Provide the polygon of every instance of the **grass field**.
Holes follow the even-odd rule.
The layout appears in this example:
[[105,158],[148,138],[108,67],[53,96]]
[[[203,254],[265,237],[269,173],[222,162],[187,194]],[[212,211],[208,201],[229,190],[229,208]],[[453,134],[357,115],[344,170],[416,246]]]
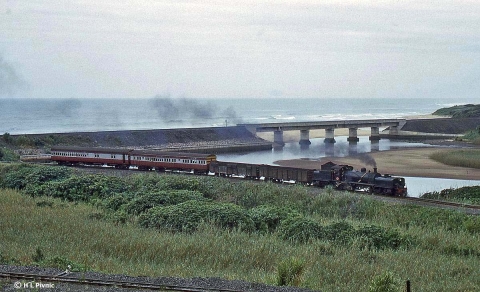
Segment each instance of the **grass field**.
[[430,158],[436,161],[443,163],[447,165],[456,166],[475,168],[480,169],[480,149],[462,149],[458,150],[453,150],[435,153],[430,156]]
[[[407,247],[395,249],[370,249],[360,237],[347,244],[315,239],[302,243],[281,239],[276,232],[271,233],[245,232],[238,229],[226,230],[207,223],[201,224],[197,231],[189,233],[140,228],[133,220],[120,224],[100,218],[101,209],[88,204],[44,197],[32,198],[14,190],[2,189],[0,193],[0,259],[11,264],[30,265],[34,264],[62,266],[69,262],[79,269],[134,275],[191,277],[218,277],[276,284],[277,270],[285,260],[296,259],[304,265],[299,286],[326,291],[367,291],[372,280],[386,272],[392,273],[397,287],[400,292],[406,279],[411,279],[413,291],[475,291],[480,285],[480,247],[478,221],[473,217],[449,211],[433,210],[417,207],[389,205],[353,195],[334,193],[328,189],[314,201],[319,212],[313,212],[311,218],[323,223],[342,220],[356,226],[367,224],[376,224],[397,229],[411,238],[412,243]],[[272,192],[279,191],[273,186]],[[463,225],[456,224],[463,221]]]

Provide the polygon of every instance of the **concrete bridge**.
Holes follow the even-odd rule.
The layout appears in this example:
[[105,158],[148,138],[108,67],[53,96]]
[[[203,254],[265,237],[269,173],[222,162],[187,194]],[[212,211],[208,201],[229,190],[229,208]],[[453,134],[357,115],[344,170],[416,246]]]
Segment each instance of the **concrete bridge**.
[[372,141],[376,141],[380,140],[380,127],[389,127],[389,134],[393,135],[397,135],[400,128],[406,123],[406,119],[373,119],[369,120],[350,120],[328,121],[300,122],[274,123],[246,124],[238,124],[238,126],[245,126],[251,133],[264,132],[274,132],[274,143],[280,145],[284,145],[283,134],[284,131],[289,131],[300,130],[300,139],[299,143],[302,145],[308,145],[311,143],[309,139],[309,131],[316,129],[325,129],[325,143],[335,143],[335,138],[334,131],[338,128],[348,128],[349,132],[348,141],[353,142],[359,141],[357,134],[357,129],[371,127],[371,134],[369,138]]

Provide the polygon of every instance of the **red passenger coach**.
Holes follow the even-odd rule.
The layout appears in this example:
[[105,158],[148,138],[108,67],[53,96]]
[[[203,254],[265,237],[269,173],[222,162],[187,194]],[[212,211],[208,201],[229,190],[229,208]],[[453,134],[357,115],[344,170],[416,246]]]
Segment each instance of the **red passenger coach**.
[[191,153],[173,152],[169,152],[146,150],[134,150],[130,152],[131,165],[136,166],[140,169],[149,170],[154,169],[158,171],[163,171],[167,169],[172,170],[178,170],[193,171],[196,173],[208,173],[210,161],[216,161],[216,156],[209,154]]
[[51,148],[51,160],[60,163],[58,164],[69,165],[83,164],[90,165],[105,165],[114,166],[118,168],[128,168],[130,164],[129,157],[130,149],[100,148],[77,147],[63,146],[55,146]]

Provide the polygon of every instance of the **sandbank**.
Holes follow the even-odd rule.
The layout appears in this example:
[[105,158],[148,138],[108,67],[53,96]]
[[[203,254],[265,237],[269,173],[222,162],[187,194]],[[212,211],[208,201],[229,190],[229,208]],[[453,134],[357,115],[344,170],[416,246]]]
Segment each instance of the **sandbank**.
[[[424,148],[408,148],[369,153],[364,155],[368,155],[374,159],[377,165],[378,171],[383,174],[387,173],[400,176],[425,177],[458,179],[479,180],[480,185],[480,169],[450,166],[434,161],[428,157],[435,152],[449,151],[449,148],[431,147]],[[326,157],[315,160],[296,159],[275,161],[274,163],[282,166],[297,167],[313,169],[319,169],[322,164],[329,161],[339,164],[345,164],[352,165],[356,170],[366,166],[369,170],[373,166],[367,166],[361,159],[362,154],[357,156],[341,157]]]

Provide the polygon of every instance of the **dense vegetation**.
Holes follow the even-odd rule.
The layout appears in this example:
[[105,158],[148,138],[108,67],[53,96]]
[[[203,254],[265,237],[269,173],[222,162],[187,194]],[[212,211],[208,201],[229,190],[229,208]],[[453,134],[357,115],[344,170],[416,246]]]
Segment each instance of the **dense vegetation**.
[[80,173],[68,168],[14,164],[0,165],[0,214],[2,222],[0,236],[0,262],[25,265],[34,264],[65,268],[66,263],[78,270],[97,270],[105,272],[155,276],[166,275],[189,277],[202,276],[238,279],[282,285],[296,285],[328,291],[362,291],[388,284],[400,290],[406,278],[412,280],[415,290],[431,291],[446,290],[471,290],[480,285],[480,272],[476,268],[480,263],[480,218],[451,211],[413,206],[389,205],[363,196],[337,192],[331,189],[320,190],[297,186],[281,186],[269,183],[232,182],[217,178],[176,175],[141,174],[122,177]]
[[72,133],[73,134],[57,134],[25,135],[12,135],[7,132],[0,136],[0,149],[12,149],[31,148],[38,149],[46,147],[50,147],[54,145],[67,145],[86,146],[90,146],[95,145],[95,141],[89,137],[85,135]]
[[477,129],[466,132],[462,138],[462,140],[466,140],[471,142],[474,144],[480,145],[480,124],[477,128]]
[[480,117],[480,105],[468,104],[464,105],[458,105],[451,107],[443,108],[436,110],[432,115],[450,116],[453,118],[465,118]]
[[447,189],[437,192],[438,191],[426,193],[421,197],[432,199],[439,199],[449,201],[462,202],[460,203],[480,205],[480,186],[472,186],[470,187],[463,187],[456,189]]

